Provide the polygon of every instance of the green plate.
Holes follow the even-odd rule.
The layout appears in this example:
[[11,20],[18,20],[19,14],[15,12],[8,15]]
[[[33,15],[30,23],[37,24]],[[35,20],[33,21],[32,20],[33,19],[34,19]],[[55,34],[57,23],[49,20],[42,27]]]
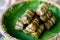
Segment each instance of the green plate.
[[27,35],[22,32],[23,31],[18,31],[14,29],[16,23],[19,18],[26,10],[26,9],[30,8],[34,10],[36,10],[39,4],[40,6],[40,4],[44,2],[38,1],[29,1],[27,2],[23,2],[15,5],[9,8],[5,13],[3,20],[3,24],[5,25],[5,29],[10,35],[19,39],[26,40],[47,40],[54,36],[58,34],[60,30],[60,8],[59,10],[56,6],[52,5],[49,5],[49,9],[53,11],[53,15],[57,18],[57,23],[49,30],[45,30],[42,35],[42,36],[39,37],[39,39],[34,38],[30,35]]

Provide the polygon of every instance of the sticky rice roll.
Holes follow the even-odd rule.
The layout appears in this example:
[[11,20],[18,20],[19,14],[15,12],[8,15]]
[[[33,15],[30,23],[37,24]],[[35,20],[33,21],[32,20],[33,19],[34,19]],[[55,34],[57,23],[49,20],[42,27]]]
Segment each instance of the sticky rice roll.
[[21,16],[21,21],[25,24],[29,24],[32,19],[32,17],[36,14],[34,12],[28,9],[29,10],[24,11],[26,12]]

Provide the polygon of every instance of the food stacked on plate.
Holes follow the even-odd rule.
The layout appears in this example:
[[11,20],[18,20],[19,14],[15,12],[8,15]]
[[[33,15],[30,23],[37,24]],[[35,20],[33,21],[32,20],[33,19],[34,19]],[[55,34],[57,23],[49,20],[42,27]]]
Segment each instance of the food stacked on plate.
[[18,30],[23,30],[24,33],[28,35],[31,35],[36,38],[40,38],[39,37],[44,30],[45,29],[49,30],[56,22],[56,18],[53,16],[53,12],[50,10],[49,10],[48,6],[50,5],[46,4],[42,3],[42,4],[38,6],[38,8],[34,11],[31,9],[27,9],[24,14],[20,17],[16,24],[15,29]]

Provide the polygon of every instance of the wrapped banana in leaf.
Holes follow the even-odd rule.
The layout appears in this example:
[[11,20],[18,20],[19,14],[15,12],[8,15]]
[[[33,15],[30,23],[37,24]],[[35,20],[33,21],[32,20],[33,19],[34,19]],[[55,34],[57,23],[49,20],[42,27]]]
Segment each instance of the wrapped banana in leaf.
[[28,9],[27,9],[23,15],[22,15],[20,20],[25,24],[29,24],[35,14],[33,11],[34,10]]
[[23,30],[24,25],[21,21],[17,21],[15,28],[17,30]]
[[[24,32],[26,33],[29,34],[29,33],[35,32],[37,30],[37,27],[39,26],[39,20],[38,17],[35,17],[30,24],[27,26],[26,29],[24,29]],[[32,30],[31,32],[30,30]],[[25,31],[26,30],[26,31]],[[28,31],[28,32],[27,32]]]
[[37,14],[41,16],[45,14],[47,12],[48,8],[48,4],[44,3],[40,4],[42,5],[39,5],[36,11]]

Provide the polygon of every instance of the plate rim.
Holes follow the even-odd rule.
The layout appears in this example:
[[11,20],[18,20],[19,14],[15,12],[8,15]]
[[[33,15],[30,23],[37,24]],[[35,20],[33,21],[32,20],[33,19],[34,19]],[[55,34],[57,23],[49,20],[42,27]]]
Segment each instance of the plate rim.
[[[19,4],[19,3],[23,3],[21,2],[20,2],[16,4],[12,5],[6,9],[3,13],[2,18],[1,16],[1,21],[0,30],[2,31],[0,31],[3,36],[10,40],[21,40],[19,39],[18,39],[14,37],[13,37],[5,31],[3,24],[2,25],[4,18],[4,16],[9,9],[15,5]],[[52,5],[52,3],[47,1],[42,1],[44,2],[51,3]],[[57,7],[58,9],[60,7],[58,7],[53,3],[53,5]],[[27,2],[28,1],[23,1],[23,2]]]

